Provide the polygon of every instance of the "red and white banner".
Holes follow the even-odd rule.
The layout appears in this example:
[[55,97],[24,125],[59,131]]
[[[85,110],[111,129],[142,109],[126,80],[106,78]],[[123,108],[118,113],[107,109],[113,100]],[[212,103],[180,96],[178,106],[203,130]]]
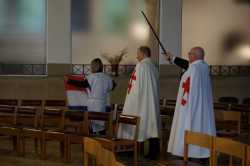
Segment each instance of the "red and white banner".
[[69,75],[64,77],[65,90],[66,90],[67,101],[69,109],[76,110],[86,110],[87,106],[88,93],[88,89],[86,88],[80,88],[71,84],[68,84],[67,82],[69,79],[74,80],[82,81],[86,79],[84,75]]

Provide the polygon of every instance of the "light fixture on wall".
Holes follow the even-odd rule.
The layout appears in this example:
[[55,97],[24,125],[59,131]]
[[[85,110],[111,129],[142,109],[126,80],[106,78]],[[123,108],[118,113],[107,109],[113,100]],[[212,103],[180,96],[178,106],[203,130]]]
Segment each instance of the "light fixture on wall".
[[237,47],[239,48],[236,49],[236,53],[242,57],[243,58],[250,59],[250,44],[243,44]]
[[144,23],[138,22],[134,22],[136,23],[132,24],[131,29],[131,33],[134,38],[139,41],[146,41],[148,39],[149,35],[149,30],[148,26]]

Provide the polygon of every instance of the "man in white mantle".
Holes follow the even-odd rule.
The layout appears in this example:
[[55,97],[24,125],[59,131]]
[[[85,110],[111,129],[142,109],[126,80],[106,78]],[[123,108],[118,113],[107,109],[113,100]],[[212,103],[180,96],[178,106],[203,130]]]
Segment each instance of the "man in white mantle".
[[[205,53],[203,48],[199,47],[193,47],[188,54],[189,60],[189,66],[186,60],[175,57],[168,53],[167,58],[172,58],[172,61],[177,65],[187,70],[185,72],[182,76],[179,88],[178,95],[176,103],[175,111],[170,136],[168,147],[168,151],[174,155],[179,156],[183,156],[184,146],[184,134],[185,130],[203,133],[215,136],[216,134],[213,104],[213,100],[211,82],[209,72],[209,66],[204,60]],[[205,158],[209,158],[210,155],[208,150],[191,145],[189,149],[189,157],[199,159]],[[182,67],[185,66],[186,68]]]
[[[149,154],[146,156],[154,160],[157,157],[159,150],[160,121],[159,102],[159,75],[158,70],[155,65],[150,59],[151,53],[150,48],[146,46],[140,46],[137,51],[137,60],[139,61],[134,70],[131,76],[128,87],[127,94],[122,114],[138,116],[140,117],[139,133],[138,137],[138,141],[142,142],[149,139]],[[121,125],[118,132],[118,135],[120,138],[133,139],[134,134],[134,130],[131,126],[125,125]]]

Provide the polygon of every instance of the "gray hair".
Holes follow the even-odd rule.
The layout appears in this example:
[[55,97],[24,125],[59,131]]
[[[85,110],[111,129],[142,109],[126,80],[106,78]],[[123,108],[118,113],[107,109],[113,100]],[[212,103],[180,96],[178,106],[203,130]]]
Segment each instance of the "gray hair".
[[194,50],[196,55],[198,58],[202,58],[203,59],[205,55],[205,52],[203,48],[201,47],[193,47],[192,49]]

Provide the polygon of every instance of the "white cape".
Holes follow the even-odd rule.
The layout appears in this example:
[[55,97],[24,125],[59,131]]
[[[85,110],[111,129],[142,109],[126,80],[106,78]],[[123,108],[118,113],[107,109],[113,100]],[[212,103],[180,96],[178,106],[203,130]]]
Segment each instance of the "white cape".
[[[199,60],[192,63],[182,77],[180,84],[173,121],[170,136],[168,147],[168,152],[178,156],[183,156],[184,146],[184,131],[186,130],[203,133],[211,135],[216,135],[216,134],[213,105],[213,100],[212,93],[211,82],[209,74],[209,66],[203,60]],[[196,158],[208,158],[210,155],[208,150],[191,145],[189,148],[189,157]]]
[[[129,84],[128,90],[122,114],[130,115],[139,116],[140,118],[139,134],[138,139],[139,142],[145,141],[146,139],[153,138],[159,138],[160,124],[159,101],[159,75],[158,70],[148,57],[137,64],[135,69],[130,79]],[[122,124],[118,131],[118,138],[134,139],[134,128],[130,125],[126,125]]]

